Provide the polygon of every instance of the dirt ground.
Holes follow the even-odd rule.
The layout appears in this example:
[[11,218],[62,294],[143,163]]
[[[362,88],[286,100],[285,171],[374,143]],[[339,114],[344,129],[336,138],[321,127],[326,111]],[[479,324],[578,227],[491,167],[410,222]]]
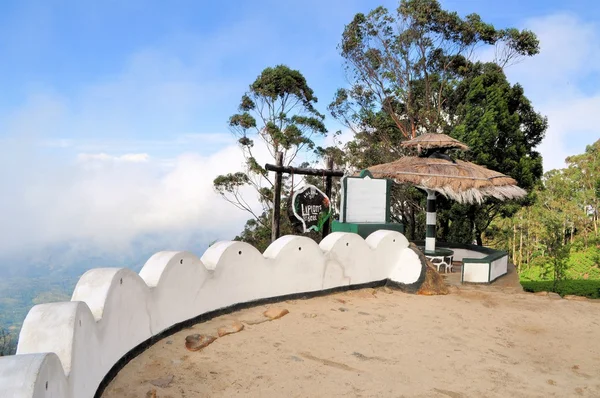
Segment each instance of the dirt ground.
[[[457,288],[448,296],[418,296],[385,289],[367,289],[305,300],[290,301],[245,310],[221,317],[179,332],[160,341],[126,365],[103,393],[103,398],[152,397],[401,397],[600,397],[600,302],[576,301],[469,287]],[[219,327],[229,325],[236,320],[245,324],[245,330],[219,338],[201,351],[191,352],[185,348],[185,336],[197,333],[216,335]],[[290,313],[279,319],[252,325],[267,308],[286,308]]]

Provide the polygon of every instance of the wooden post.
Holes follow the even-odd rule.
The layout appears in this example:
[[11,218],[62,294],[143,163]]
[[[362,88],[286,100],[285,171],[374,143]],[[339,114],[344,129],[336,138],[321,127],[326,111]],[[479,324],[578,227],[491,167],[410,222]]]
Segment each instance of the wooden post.
[[315,176],[320,177],[325,176],[340,177],[344,177],[344,171],[340,170],[313,169],[309,168],[300,168],[289,166],[277,166],[270,164],[265,164],[265,169],[268,171],[281,172],[286,174],[307,175]]
[[[281,197],[282,171],[277,171],[275,177],[274,185],[273,202],[272,223],[272,227],[271,240],[272,242],[280,237],[280,221]],[[282,168],[283,164],[283,152],[276,152],[276,165]]]
[[[325,185],[325,193],[327,197],[331,200],[332,190],[332,179],[333,179],[332,175],[327,175]],[[322,233],[322,238],[324,238],[329,234],[330,228],[330,223],[331,217],[325,221],[323,226]],[[334,166],[333,159],[332,157],[327,157],[326,162],[326,168],[328,171],[332,171]],[[330,208],[333,209],[333,205],[334,204],[330,203]]]

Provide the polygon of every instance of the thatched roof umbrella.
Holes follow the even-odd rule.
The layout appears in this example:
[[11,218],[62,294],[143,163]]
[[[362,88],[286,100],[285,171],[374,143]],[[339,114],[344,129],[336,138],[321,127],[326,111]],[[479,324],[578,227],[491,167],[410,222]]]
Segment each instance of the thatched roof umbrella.
[[[435,252],[435,229],[436,225],[435,200],[437,193],[462,203],[481,203],[488,197],[504,200],[520,198],[526,196],[526,191],[518,187],[516,181],[512,178],[473,163],[452,159],[447,155],[436,152],[426,157],[407,156],[392,162],[373,166],[368,169],[376,177],[384,177],[393,179],[398,183],[409,183],[426,191],[428,195],[427,210],[427,221],[426,252]],[[447,149],[451,148],[468,149],[466,145],[448,136],[441,134],[425,134],[402,144],[406,147],[413,147],[429,149]]]
[[430,157],[417,157],[407,156],[392,162],[369,167],[369,171],[376,177],[384,177],[393,179],[398,183],[409,183],[425,190],[432,190],[461,203],[482,203],[486,197],[492,197],[502,200],[519,198],[526,195],[526,191],[517,186],[517,182],[512,178],[479,165],[464,161]]
[[444,134],[430,133],[426,133],[407,141],[404,141],[401,145],[406,148],[436,149],[446,149],[455,148],[465,150],[469,150],[469,147],[463,143],[451,137]]

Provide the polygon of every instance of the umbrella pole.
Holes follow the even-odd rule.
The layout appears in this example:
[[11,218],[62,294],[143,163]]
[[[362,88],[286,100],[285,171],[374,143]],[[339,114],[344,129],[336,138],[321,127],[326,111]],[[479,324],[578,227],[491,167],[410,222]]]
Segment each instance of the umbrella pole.
[[427,194],[427,202],[426,225],[425,252],[435,252],[436,221],[436,192],[431,190],[426,190]]

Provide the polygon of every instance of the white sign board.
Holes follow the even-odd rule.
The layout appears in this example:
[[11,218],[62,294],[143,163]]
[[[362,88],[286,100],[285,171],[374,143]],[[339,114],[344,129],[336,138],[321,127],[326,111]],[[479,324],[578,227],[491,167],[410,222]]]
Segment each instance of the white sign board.
[[367,175],[363,178],[345,178],[343,196],[343,201],[345,204],[345,217],[342,222],[359,223],[387,223],[388,205],[387,199],[388,195],[388,181],[385,179],[374,179]]

